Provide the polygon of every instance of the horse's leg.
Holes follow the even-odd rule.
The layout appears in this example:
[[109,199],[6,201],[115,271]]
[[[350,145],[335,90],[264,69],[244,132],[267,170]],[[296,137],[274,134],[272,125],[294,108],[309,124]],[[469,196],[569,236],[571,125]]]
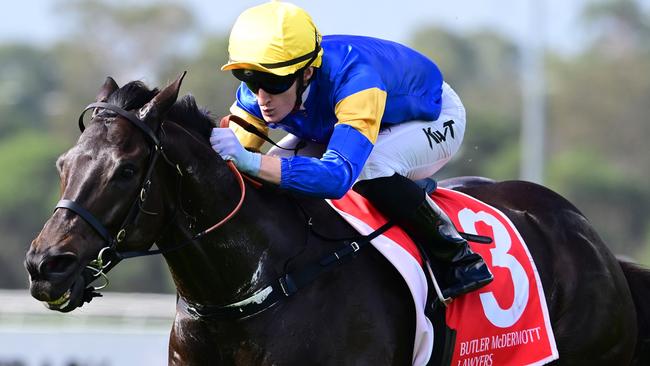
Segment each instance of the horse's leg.
[[539,271],[549,273],[544,282],[551,285],[544,287],[551,314],[551,319],[560,354],[559,365],[629,365],[633,354],[636,335],[636,316],[628,286],[615,258],[604,246],[595,232],[583,217],[576,214],[567,212],[554,220],[549,216],[539,219],[552,224],[544,228],[545,232],[559,228],[557,234],[544,239],[560,244],[552,246],[550,266]]
[[626,277],[634,300],[637,316],[638,333],[634,360],[632,364],[635,366],[650,365],[650,271],[642,267],[626,261],[619,261]]

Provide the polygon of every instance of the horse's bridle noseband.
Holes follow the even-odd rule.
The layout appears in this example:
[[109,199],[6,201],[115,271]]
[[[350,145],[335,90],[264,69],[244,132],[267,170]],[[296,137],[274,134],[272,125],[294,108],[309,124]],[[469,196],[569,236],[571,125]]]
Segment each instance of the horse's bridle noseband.
[[[123,259],[167,253],[181,248],[193,243],[200,238],[224,224],[238,212],[242,205],[245,195],[245,185],[241,175],[232,162],[228,162],[229,167],[236,177],[241,190],[241,197],[236,207],[223,219],[214,225],[196,234],[189,240],[174,246],[163,249],[136,251],[117,251],[117,245],[125,240],[127,233],[127,228],[135,222],[140,212],[145,212],[142,208],[146,200],[151,184],[151,178],[158,159],[162,155],[165,161],[174,167],[181,177],[182,172],[179,166],[174,164],[166,157],[159,137],[154,130],[147,125],[142,119],[132,112],[123,109],[113,104],[102,102],[90,103],[81,113],[78,121],[80,132],[85,131],[83,120],[84,115],[88,110],[98,108],[109,110],[123,117],[132,123],[142,131],[151,143],[153,147],[149,159],[149,165],[143,179],[139,193],[122,223],[116,235],[112,235],[108,229],[88,210],[72,200],[62,199],[56,204],[55,209],[63,208],[74,212],[93,228],[98,235],[104,240],[105,245],[99,253],[97,259],[93,260],[87,267],[88,271],[84,274],[88,284],[101,275],[107,280],[105,274]],[[85,292],[83,300],[89,302],[93,296],[100,296],[93,291],[99,288],[88,287]]]

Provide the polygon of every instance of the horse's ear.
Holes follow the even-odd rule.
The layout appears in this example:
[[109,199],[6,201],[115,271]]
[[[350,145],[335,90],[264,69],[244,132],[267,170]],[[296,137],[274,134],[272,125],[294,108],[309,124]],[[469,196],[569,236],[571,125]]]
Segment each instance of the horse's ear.
[[98,102],[106,102],[106,101],[111,94],[119,88],[118,84],[116,83],[114,79],[109,76],[110,77],[107,77],[98,94],[96,98],[97,103]]
[[178,97],[180,87],[187,72],[186,70],[178,76],[176,80],[163,89],[149,102],[139,110],[139,117],[144,121],[154,121],[158,119],[168,111],[175,103]]

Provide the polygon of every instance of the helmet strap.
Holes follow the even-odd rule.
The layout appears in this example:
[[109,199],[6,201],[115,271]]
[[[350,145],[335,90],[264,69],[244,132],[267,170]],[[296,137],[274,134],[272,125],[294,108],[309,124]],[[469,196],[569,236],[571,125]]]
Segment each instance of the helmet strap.
[[297,95],[296,100],[293,111],[299,110],[302,103],[302,96],[307,86],[311,80],[314,76],[313,73],[310,79],[306,84],[304,78],[304,73],[307,68],[311,66],[311,65],[317,58],[321,48],[318,42],[318,34],[316,34],[316,44],[313,55],[309,61],[301,68],[296,72],[297,80],[297,86],[296,91]]
[[301,105],[302,105],[302,96],[308,84],[309,83],[305,83],[304,78],[304,74],[305,68],[302,68],[296,72],[297,79],[296,98],[296,102],[293,109],[295,111],[299,110]]

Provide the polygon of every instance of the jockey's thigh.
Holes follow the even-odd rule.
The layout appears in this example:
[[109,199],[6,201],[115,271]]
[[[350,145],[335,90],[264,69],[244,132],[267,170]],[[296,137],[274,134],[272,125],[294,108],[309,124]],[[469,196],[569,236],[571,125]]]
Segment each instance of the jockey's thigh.
[[[281,149],[275,146],[274,146],[268,150],[267,155],[279,157],[305,156],[320,158],[326,152],[327,145],[318,143],[308,140],[303,139],[291,134],[288,134],[280,140],[277,145],[290,150]],[[298,144],[301,144],[300,148],[294,151]]]
[[466,118],[465,109],[459,97],[448,84],[444,83],[442,95],[442,109],[438,119],[434,121],[412,121],[390,126],[381,130],[373,149],[358,179],[365,180],[391,176],[396,173],[413,180],[417,180],[429,177],[445,165],[459,149],[464,137]]

